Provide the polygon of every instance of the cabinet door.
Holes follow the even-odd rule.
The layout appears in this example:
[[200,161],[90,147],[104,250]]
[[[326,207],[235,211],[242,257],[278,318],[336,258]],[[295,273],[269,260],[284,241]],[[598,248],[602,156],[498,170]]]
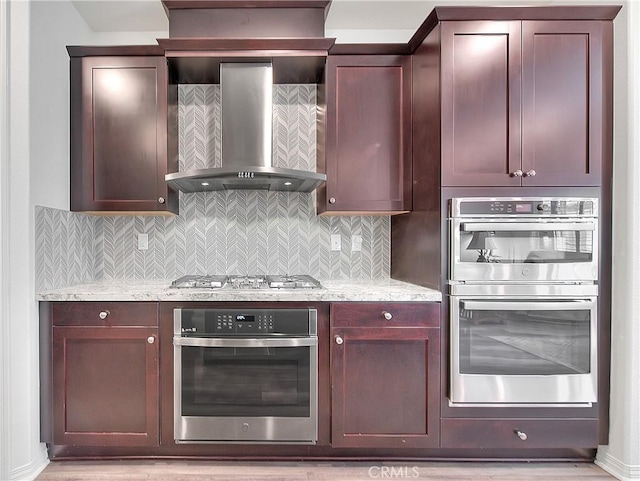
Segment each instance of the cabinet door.
[[519,186],[521,165],[521,118],[520,99],[521,77],[521,23],[516,21],[486,22],[470,21],[442,22],[441,31],[441,40],[442,186]]
[[174,208],[176,194],[169,191],[163,176],[167,173],[167,65],[164,57],[85,57],[71,59],[71,211],[166,211]]
[[159,412],[158,375],[158,328],[139,327],[53,327],[53,442],[57,445],[114,446],[158,445]]
[[522,93],[523,122],[522,131],[523,185],[538,186],[587,186],[600,184],[603,149],[603,81],[602,22],[592,21],[524,21],[522,29],[522,60],[523,64]]
[[438,446],[439,432],[439,328],[413,328],[384,327],[380,328],[333,328],[331,350],[332,372],[332,447],[416,448]]
[[327,177],[326,190],[320,190],[319,212],[397,212],[411,210],[411,88],[410,57],[400,56],[334,56],[328,58],[326,88],[327,105],[326,124],[326,169]]

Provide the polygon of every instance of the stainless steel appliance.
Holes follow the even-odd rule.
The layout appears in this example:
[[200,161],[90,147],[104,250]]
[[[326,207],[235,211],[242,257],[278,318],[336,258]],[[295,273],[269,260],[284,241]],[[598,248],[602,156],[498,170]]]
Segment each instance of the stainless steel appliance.
[[594,282],[597,278],[598,256],[598,199],[551,198],[458,198],[451,201],[450,231],[451,245],[450,280],[456,282],[583,282]]
[[196,309],[178,308],[174,311],[174,439],[179,443],[225,442],[280,443],[314,444],[317,440],[317,408],[318,360],[317,311],[312,309]]
[[215,168],[197,169],[166,174],[165,179],[168,184],[184,192],[216,191],[225,190],[261,190],[295,192],[311,192],[327,180],[326,174],[274,166],[272,161],[273,115],[273,67],[271,63],[249,62],[225,62],[220,64],[221,127],[221,166]]
[[556,198],[458,198],[451,200],[449,224],[450,240],[449,303],[451,334],[450,401],[452,405],[586,405],[597,401],[597,308],[598,236],[597,199]]
[[321,288],[320,282],[308,275],[187,275],[172,281],[172,287],[177,288],[246,289],[310,289]]

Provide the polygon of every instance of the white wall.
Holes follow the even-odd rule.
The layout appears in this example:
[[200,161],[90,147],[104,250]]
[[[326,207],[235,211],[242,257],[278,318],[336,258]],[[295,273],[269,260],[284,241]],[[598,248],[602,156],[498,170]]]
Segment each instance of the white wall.
[[8,220],[7,231],[3,232],[3,242],[6,255],[3,276],[3,322],[6,352],[4,371],[6,376],[4,380],[8,416],[3,423],[9,445],[3,446],[3,472],[16,479],[27,477],[46,460],[45,453],[37,442],[38,419],[37,344],[37,327],[33,287],[32,225],[30,202],[29,101],[28,63],[29,35],[29,4],[25,2],[8,2],[7,9],[9,22],[8,69],[8,118],[9,124],[5,187],[3,199],[3,223]]
[[617,35],[616,42],[615,85],[614,156],[614,181],[613,296],[611,350],[612,354],[610,416],[610,434],[609,445],[600,447],[597,457],[597,463],[616,477],[623,480],[640,479],[640,324],[637,317],[640,312],[640,254],[638,250],[640,235],[640,32],[640,2],[626,2],[615,22]]
[[8,216],[6,195],[8,191],[8,156],[9,126],[8,107],[9,109],[8,78],[9,13],[6,2],[0,2],[0,274],[2,278],[0,285],[0,479],[8,479],[9,466],[6,460],[10,442],[9,440],[7,423],[9,419],[8,391],[8,365],[9,359],[8,326],[5,322],[8,317],[8,311],[6,301],[9,297],[5,280],[7,277],[4,272],[8,270]]
[[7,75],[6,85],[1,81],[0,148],[2,155],[2,177],[0,187],[0,201],[2,244],[2,298],[0,326],[1,363],[0,380],[2,399],[0,406],[0,479],[32,479],[47,463],[46,451],[39,441],[38,320],[34,286],[34,205],[42,205],[64,209],[69,208],[69,63],[65,45],[154,44],[155,39],[168,36],[168,32],[122,33],[95,33],[90,30],[69,1],[38,1],[10,0],[0,2],[0,40],[2,73]]

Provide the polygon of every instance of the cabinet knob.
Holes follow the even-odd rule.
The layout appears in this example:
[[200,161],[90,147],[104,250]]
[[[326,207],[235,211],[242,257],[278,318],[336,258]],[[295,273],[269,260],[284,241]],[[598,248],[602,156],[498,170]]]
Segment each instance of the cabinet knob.
[[336,344],[341,345],[344,343],[344,339],[340,336],[336,336],[335,339]]
[[528,435],[524,432],[519,430],[514,430],[515,434],[517,435],[520,440],[525,441],[528,439]]
[[105,320],[109,315],[111,313],[107,310],[104,310],[99,313],[99,317],[101,320]]
[[386,320],[390,320],[394,317],[393,316],[390,312],[386,311],[383,311],[383,315]]
[[150,344],[154,344],[155,340],[155,337],[154,336],[150,336],[147,338],[147,342]]
[[536,171],[533,169],[532,169],[524,173],[524,177],[534,177],[536,175]]
[[331,204],[335,204],[336,200],[334,197],[332,197],[329,199],[329,203]]
[[159,197],[158,199],[158,203],[163,204],[165,203],[165,198],[163,197]]
[[515,171],[511,174],[514,177],[522,177],[524,174],[522,170],[519,169]]

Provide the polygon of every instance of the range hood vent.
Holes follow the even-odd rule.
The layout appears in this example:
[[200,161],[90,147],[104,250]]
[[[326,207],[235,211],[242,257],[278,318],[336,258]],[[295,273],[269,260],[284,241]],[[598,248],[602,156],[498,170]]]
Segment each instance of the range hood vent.
[[169,185],[184,192],[218,191],[223,190],[261,190],[303,192],[310,192],[326,181],[326,175],[307,171],[272,167],[272,130],[273,112],[272,107],[273,71],[271,63],[251,63],[220,63],[220,70],[222,153],[222,167],[218,168],[201,169],[167,174],[165,178]]

